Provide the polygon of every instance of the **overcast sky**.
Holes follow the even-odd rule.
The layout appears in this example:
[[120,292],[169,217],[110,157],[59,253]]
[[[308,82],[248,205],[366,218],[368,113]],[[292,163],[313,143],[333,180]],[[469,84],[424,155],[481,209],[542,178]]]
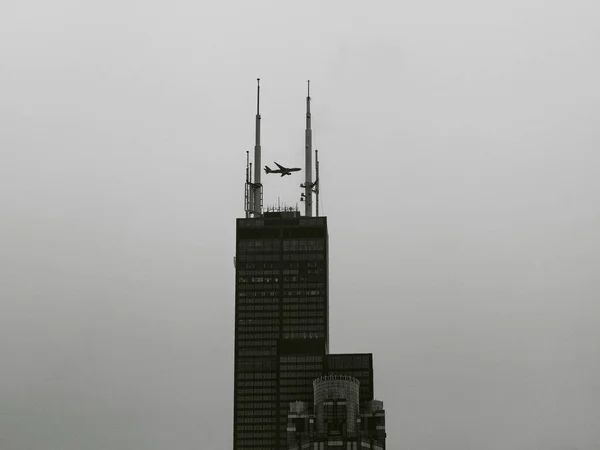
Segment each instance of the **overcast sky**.
[[[5,450],[230,450],[232,441],[235,217],[242,217],[246,151],[253,148],[256,77],[262,78],[263,163],[302,166],[306,80],[312,79],[313,146],[320,150],[322,211],[329,218],[331,352],[374,352],[376,393],[387,409],[388,449],[420,450],[600,450],[600,253],[600,154],[600,9],[596,1],[482,0],[378,2],[352,1],[154,1],[3,0],[0,5],[0,358],[0,449]],[[265,202],[298,202],[303,174],[265,178]]]

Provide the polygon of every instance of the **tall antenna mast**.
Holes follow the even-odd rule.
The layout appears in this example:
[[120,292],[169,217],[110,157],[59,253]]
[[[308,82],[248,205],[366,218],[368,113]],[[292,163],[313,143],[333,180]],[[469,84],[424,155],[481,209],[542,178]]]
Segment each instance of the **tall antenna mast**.
[[319,182],[320,184],[319,177],[319,169],[318,150],[315,150],[315,161],[316,179],[314,183],[313,192],[315,193],[316,197],[316,217],[319,217]]
[[308,90],[306,100],[306,120],[305,143],[305,185],[304,183],[305,191],[304,201],[305,203],[305,216],[310,217],[312,216],[312,134],[311,123],[310,100],[311,102],[310,93],[310,80],[308,80]]
[[254,217],[262,215],[262,195],[261,172],[261,143],[260,139],[261,135],[260,97],[260,78],[257,78],[257,106],[255,130],[254,164],[254,179],[252,187],[252,202]]
[[250,152],[246,151],[246,175],[245,192],[244,207],[246,219],[250,217],[250,213],[253,209],[251,204],[253,193],[251,187],[250,177],[251,173],[250,174],[249,159],[249,153]]

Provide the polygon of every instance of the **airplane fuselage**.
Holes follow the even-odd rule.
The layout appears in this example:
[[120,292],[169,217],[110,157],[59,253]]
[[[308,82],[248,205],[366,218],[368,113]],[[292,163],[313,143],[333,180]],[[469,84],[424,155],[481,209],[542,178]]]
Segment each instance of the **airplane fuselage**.
[[292,172],[296,172],[301,170],[301,168],[286,168],[275,162],[278,168],[274,170],[269,168],[267,165],[264,169],[266,174],[274,173],[279,174],[281,174],[282,177],[286,175],[291,175]]

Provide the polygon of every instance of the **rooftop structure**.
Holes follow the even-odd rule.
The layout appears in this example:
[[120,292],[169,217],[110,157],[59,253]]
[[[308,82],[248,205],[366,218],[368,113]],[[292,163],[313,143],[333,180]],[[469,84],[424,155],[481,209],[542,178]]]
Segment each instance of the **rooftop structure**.
[[[340,398],[344,397],[345,424],[344,433],[354,439],[362,432],[361,405],[373,400],[373,358],[371,354],[329,354],[329,251],[327,217],[319,217],[319,165],[316,151],[316,180],[312,179],[312,135],[309,91],[306,101],[305,180],[300,200],[304,203],[304,216],[296,205],[281,203],[263,208],[263,186],[261,182],[260,103],[260,85],[258,85],[254,157],[253,164],[247,151],[245,199],[244,203],[245,217],[236,220],[235,288],[234,411],[233,450],[279,450],[287,448],[290,435],[288,423],[291,411],[298,416],[320,420],[308,436],[303,434],[305,430],[295,429],[301,439],[329,436],[331,427],[330,414],[340,415],[342,404]],[[316,197],[316,218],[312,211],[313,193]],[[331,401],[336,402],[332,411]]]
[[340,448],[353,450],[364,449],[385,450],[385,413],[382,402],[373,400],[360,403],[359,398],[359,379],[346,375],[327,375],[313,381],[314,399],[312,406],[305,402],[294,402],[290,403],[288,414],[288,450],[315,449],[323,450]]

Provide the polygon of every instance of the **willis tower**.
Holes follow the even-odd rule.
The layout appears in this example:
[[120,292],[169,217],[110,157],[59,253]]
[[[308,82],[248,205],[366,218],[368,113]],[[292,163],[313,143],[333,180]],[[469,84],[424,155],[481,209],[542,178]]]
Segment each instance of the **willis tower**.
[[[235,285],[234,403],[233,450],[251,449],[272,450],[288,449],[291,429],[288,423],[291,403],[311,404],[314,400],[314,381],[326,375],[352,376],[358,381],[360,402],[373,400],[373,359],[371,354],[329,354],[328,237],[327,218],[318,216],[318,197],[319,193],[318,162],[316,180],[312,181],[312,137],[310,103],[310,90],[306,98],[305,177],[301,199],[304,204],[304,216],[297,208],[277,207],[264,209],[262,205],[260,89],[258,85],[256,124],[256,139],[254,151],[254,168],[247,160],[245,194],[245,217],[237,219],[236,228]],[[317,200],[316,216],[313,216],[313,195]],[[299,440],[302,430],[296,430]]]

